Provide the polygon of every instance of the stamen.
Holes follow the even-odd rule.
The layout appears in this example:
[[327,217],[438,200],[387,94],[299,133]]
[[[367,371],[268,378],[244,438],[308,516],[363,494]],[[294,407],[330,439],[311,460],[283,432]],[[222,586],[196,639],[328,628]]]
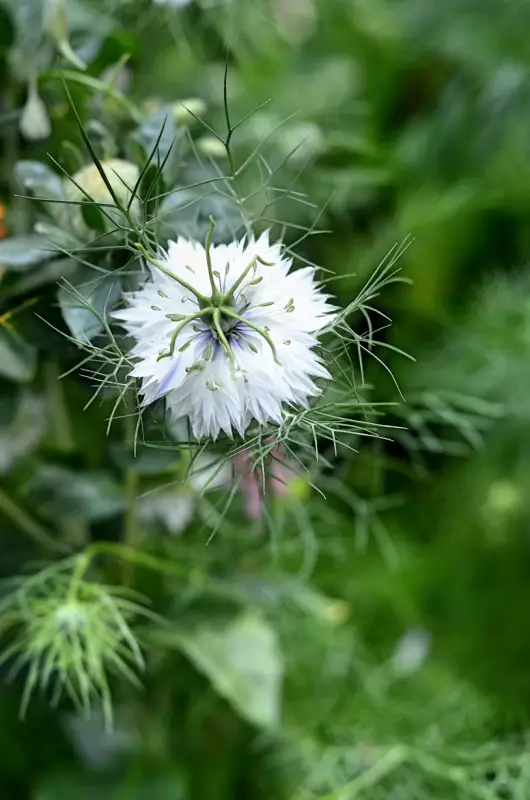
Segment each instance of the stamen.
[[204,371],[205,366],[203,362],[199,361],[189,367],[188,366],[185,370],[186,373],[190,374],[196,372],[200,372]]

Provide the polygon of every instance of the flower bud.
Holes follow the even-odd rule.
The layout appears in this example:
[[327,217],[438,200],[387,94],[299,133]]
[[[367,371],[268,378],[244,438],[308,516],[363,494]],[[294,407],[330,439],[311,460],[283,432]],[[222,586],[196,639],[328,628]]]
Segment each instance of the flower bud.
[[59,51],[68,62],[77,69],[86,70],[86,65],[77,55],[72,49],[69,40],[67,19],[66,0],[46,0],[44,7],[43,25],[46,32],[54,41]]
[[181,125],[190,126],[197,122],[196,117],[202,117],[206,111],[207,107],[205,101],[200,98],[188,98],[173,104],[172,109],[173,115],[176,122]]
[[[81,169],[73,175],[73,181],[65,178],[64,185],[66,198],[70,201],[82,202],[89,199],[99,204],[112,204],[114,200],[96,165],[91,164]],[[112,158],[101,161],[101,165],[109,183],[118,201],[124,206],[128,206],[131,199],[131,194],[136,184],[140,173],[137,165],[121,159]],[[127,226],[127,221],[122,211],[106,207],[105,212],[105,225],[109,230],[113,220],[117,226]],[[86,228],[79,209],[78,213],[74,219],[74,227],[80,235],[86,234]],[[141,207],[139,199],[135,197],[130,207],[131,216],[137,220],[141,215]]]
[[39,96],[36,82],[33,81],[29,84],[27,101],[22,112],[19,124],[20,130],[24,138],[29,142],[40,141],[47,138],[51,132],[51,125],[47,110],[45,105]]
[[199,153],[206,156],[217,159],[224,158],[226,155],[226,150],[222,142],[213,136],[203,136],[196,142],[196,146]]
[[[76,172],[73,176],[74,183],[67,179],[65,189],[67,196],[69,200],[85,200],[88,194],[94,202],[105,203],[113,203],[113,198],[96,165],[92,163]],[[140,173],[137,165],[122,159],[110,158],[101,162],[101,166],[114,193],[123,206],[129,203],[131,196],[131,191],[135,186]],[[133,205],[137,202],[136,197]]]

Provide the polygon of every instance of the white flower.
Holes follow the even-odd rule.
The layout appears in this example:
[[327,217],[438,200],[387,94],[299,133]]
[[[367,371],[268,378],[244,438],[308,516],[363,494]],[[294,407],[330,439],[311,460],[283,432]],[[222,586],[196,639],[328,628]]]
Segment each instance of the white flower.
[[151,277],[139,290],[126,296],[129,307],[114,313],[137,343],[130,354],[139,361],[130,375],[142,379],[143,404],[148,404],[165,395],[167,406],[174,419],[188,418],[195,437],[217,437],[222,429],[230,437],[235,429],[241,436],[253,419],[262,424],[282,421],[282,404],[307,407],[308,398],[321,392],[312,379],[331,377],[314,348],[318,343],[316,336],[332,319],[334,310],[316,282],[314,268],[304,268],[290,272],[293,260],[286,258],[281,244],[270,244],[267,231],[257,240],[234,242],[228,245],[210,245],[213,223],[205,245],[179,237],[157,261],[152,258]]

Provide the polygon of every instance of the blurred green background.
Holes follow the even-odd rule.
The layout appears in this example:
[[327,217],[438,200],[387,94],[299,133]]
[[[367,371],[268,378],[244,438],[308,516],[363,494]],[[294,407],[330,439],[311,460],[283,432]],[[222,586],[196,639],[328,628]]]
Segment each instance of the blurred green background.
[[[376,317],[379,360],[366,358],[364,378],[375,401],[392,402],[384,422],[397,426],[386,441],[361,441],[358,453],[341,453],[333,469],[322,468],[317,481],[327,500],[303,485],[275,512],[285,520],[275,537],[250,533],[237,500],[230,522],[207,549],[199,521],[174,538],[155,526],[153,547],[197,577],[190,601],[179,582],[139,575],[139,586],[167,618],[187,622],[194,644],[187,649],[146,632],[151,655],[141,692],[117,685],[116,732],[104,734],[99,718],[82,722],[67,701],[55,710],[37,693],[23,722],[18,718],[23,676],[10,677],[7,663],[0,693],[0,800],[175,800],[251,798],[409,800],[523,800],[530,797],[530,762],[525,753],[530,706],[530,541],[529,537],[530,241],[530,2],[526,0],[193,0],[186,2],[67,0],[67,30],[73,51],[90,65],[82,75],[106,81],[114,68],[117,88],[145,116],[194,97],[207,125],[223,131],[223,74],[228,62],[228,97],[234,120],[271,98],[234,135],[234,152],[242,162],[266,136],[261,152],[270,164],[283,164],[280,181],[297,187],[316,206],[275,198],[261,223],[281,228],[305,258],[341,275],[334,291],[345,305],[393,247],[404,245],[398,264],[409,283],[391,285],[377,298],[377,308],[393,320]],[[112,538],[124,512],[123,431],[105,432],[109,406],[83,409],[91,388],[76,374],[56,380],[78,360],[73,348],[35,315],[71,328],[56,286],[65,263],[34,266],[30,256],[0,249],[0,415],[0,515],[3,576],[11,576],[42,556],[21,530],[33,524],[68,537]],[[0,184],[6,239],[30,234],[38,215],[34,202],[14,197],[28,187],[18,161],[46,162],[48,151],[71,171],[79,167],[79,136],[56,69],[75,70],[55,49],[57,36],[42,17],[48,0],[1,0],[0,5]],[[106,147],[112,156],[131,157],[118,135],[129,109],[85,80],[69,84],[91,134]],[[180,109],[174,124],[189,128],[198,154],[222,173],[226,159],[207,129]],[[41,142],[20,126],[29,83],[35,81],[52,127]],[[208,629],[223,610],[207,589],[211,576],[221,574],[241,593],[225,600],[228,623],[222,636]],[[148,483],[173,466],[148,462],[139,469]],[[231,635],[247,649],[246,660],[231,659]],[[260,663],[282,675],[281,681],[259,676]],[[201,179],[196,166],[187,166],[182,184]],[[268,623],[260,628],[252,614],[257,605]],[[331,232],[304,237],[310,226]]]

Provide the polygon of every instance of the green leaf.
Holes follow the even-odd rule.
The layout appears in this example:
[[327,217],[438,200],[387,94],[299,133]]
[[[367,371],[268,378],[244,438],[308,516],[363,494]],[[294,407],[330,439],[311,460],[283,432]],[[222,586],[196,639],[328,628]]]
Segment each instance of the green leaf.
[[68,285],[61,286],[58,291],[58,300],[63,318],[73,336],[80,341],[90,340],[100,333],[104,327],[97,315],[105,316],[121,296],[121,285],[118,277],[111,274],[102,277],[88,269],[80,268]]
[[83,202],[80,207],[83,219],[88,228],[99,233],[105,231],[105,219],[101,211],[97,205],[92,204],[85,202]]
[[9,295],[14,296],[24,294],[49,283],[57,283],[62,277],[70,280],[78,267],[78,263],[74,259],[68,258],[63,258],[54,260],[42,265],[39,269],[21,276],[16,281],[13,287],[10,288]]
[[29,487],[30,500],[35,503],[43,513],[53,519],[58,517],[80,520],[88,522],[95,522],[110,518],[122,512],[125,504],[122,488],[109,474],[102,472],[76,472],[54,465],[44,465],[37,469]]
[[102,800],[106,798],[114,800],[185,800],[187,793],[181,774],[175,770],[163,769],[147,774],[138,774],[138,770],[131,771],[129,774],[116,776],[81,773],[74,773],[50,778],[35,794],[35,800],[70,800],[74,797],[78,800]]
[[38,197],[54,199],[63,199],[63,183],[59,175],[46,165],[38,161],[26,160],[21,160],[15,166],[14,171],[17,182],[26,190]]
[[6,329],[0,329],[0,375],[11,380],[19,382],[25,382],[30,381],[33,377],[35,372],[37,360],[35,348],[29,345]]
[[53,254],[49,242],[42,236],[38,234],[30,234],[26,235],[18,236],[8,238],[0,242],[0,266],[8,270],[23,272],[50,259]]
[[195,630],[180,637],[181,647],[198,668],[206,674],[220,695],[230,702],[242,717],[259,727],[267,728],[279,725],[281,713],[281,689],[283,670],[283,659],[275,631],[265,620],[256,614],[248,612],[229,622],[225,627],[200,626]]
[[[42,221],[39,221],[35,227],[36,232],[45,238],[48,244],[48,248],[56,247],[60,250],[72,251],[80,247],[80,242],[72,233],[57,225]],[[63,211],[69,207],[64,206],[58,204],[54,207]]]

